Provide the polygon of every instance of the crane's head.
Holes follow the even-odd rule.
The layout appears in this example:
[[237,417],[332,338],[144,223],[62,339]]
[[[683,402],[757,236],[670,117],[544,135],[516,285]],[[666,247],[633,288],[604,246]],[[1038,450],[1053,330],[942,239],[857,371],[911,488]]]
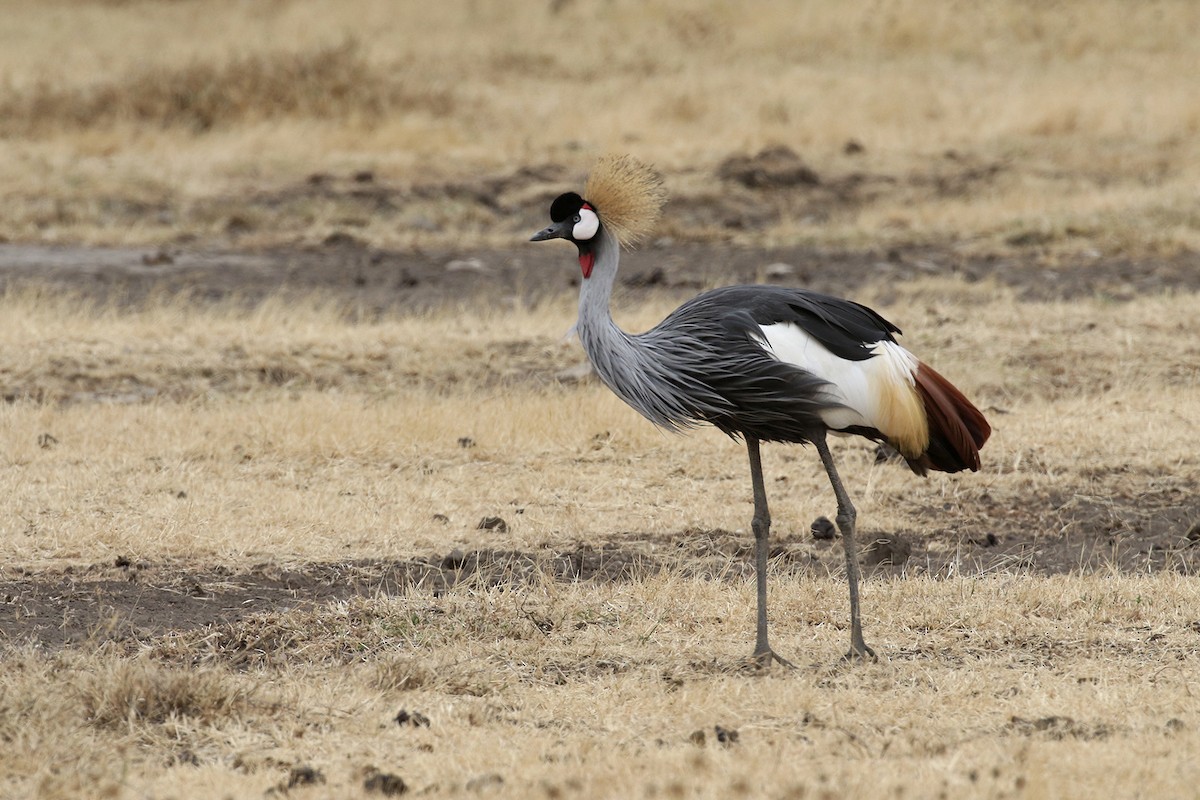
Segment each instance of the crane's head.
[[535,234],[530,241],[542,241],[557,238],[563,238],[578,244],[592,240],[600,228],[600,218],[595,209],[577,193],[569,192],[561,195],[554,200],[550,209],[550,214],[553,224]]
[[551,203],[550,214],[553,224],[534,235],[530,241],[540,241],[561,238],[575,243],[579,249],[579,257],[584,279],[590,277],[598,242],[602,241],[601,230],[608,229],[622,245],[630,246],[650,231],[657,220],[665,200],[661,179],[649,166],[629,156],[610,156],[600,160],[593,169],[585,185],[586,199],[573,191],[560,195]]

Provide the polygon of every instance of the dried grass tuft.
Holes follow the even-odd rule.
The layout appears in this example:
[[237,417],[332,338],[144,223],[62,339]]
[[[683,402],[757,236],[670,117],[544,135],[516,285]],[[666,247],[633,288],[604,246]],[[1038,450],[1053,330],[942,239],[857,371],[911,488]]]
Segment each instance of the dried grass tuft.
[[86,721],[97,727],[116,728],[139,723],[160,724],[176,718],[188,718],[207,723],[237,717],[249,708],[255,692],[243,684],[234,685],[230,676],[213,670],[190,671],[169,668],[146,661],[117,661],[106,663],[82,682],[79,693]]
[[296,52],[251,53],[225,62],[198,61],[173,69],[156,66],[134,68],[122,78],[83,87],[60,88],[44,81],[0,101],[0,134],[27,135],[50,130],[108,127],[121,122],[168,127],[185,127],[197,133],[236,122],[251,122],[283,117],[316,119],[369,120],[419,110],[442,116],[450,112],[453,103],[449,93],[409,87],[402,77],[368,62],[356,40],[349,39],[340,44]]

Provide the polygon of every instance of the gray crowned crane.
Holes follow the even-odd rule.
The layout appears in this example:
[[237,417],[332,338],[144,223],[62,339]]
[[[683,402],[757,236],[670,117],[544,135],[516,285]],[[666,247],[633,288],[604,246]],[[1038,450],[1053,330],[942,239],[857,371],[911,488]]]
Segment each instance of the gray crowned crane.
[[855,543],[856,511],[839,476],[827,442],[827,433],[854,434],[889,445],[902,455],[913,472],[979,470],[979,452],[991,430],[981,412],[947,380],[895,341],[900,330],[873,310],[853,302],[804,290],[765,285],[731,286],[708,291],[683,304],[654,328],[635,336],[622,331],[611,318],[610,301],[622,245],[628,246],[652,229],[666,197],[655,171],[627,155],[602,159],[588,177],[584,197],[571,191],[556,198],[550,208],[551,225],[533,236],[532,241],[564,239],[576,245],[582,275],[577,333],[597,375],[612,391],[655,425],[677,432],[706,422],[747,445],[752,483],[757,602],[755,659],[764,666],[774,660],[789,665],[769,646],[767,626],[767,566],[770,519],[760,457],[760,442],[811,443],[816,449],[837,498],[837,523],[844,545],[850,601],[850,659],[876,658],[862,636],[859,603],[859,573]]

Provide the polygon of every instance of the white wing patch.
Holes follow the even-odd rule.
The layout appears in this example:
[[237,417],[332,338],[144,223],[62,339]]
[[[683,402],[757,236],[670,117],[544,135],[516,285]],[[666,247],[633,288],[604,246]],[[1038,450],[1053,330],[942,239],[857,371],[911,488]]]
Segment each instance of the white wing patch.
[[840,406],[821,412],[822,419],[833,431],[858,426],[874,428],[889,438],[903,454],[915,458],[925,451],[929,441],[928,423],[923,404],[916,390],[914,375],[919,365],[917,358],[899,344],[885,340],[876,343],[872,349],[873,357],[858,361],[844,359],[834,354],[800,327],[790,322],[761,326],[763,346],[781,361],[794,365],[830,383],[829,399]]

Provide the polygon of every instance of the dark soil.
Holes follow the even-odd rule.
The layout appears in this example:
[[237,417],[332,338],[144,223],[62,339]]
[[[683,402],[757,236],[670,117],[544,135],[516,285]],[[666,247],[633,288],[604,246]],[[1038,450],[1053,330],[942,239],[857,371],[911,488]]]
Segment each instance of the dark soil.
[[[92,298],[134,304],[153,296],[183,294],[198,301],[236,300],[251,304],[269,295],[322,292],[366,313],[536,301],[569,293],[580,280],[568,245],[515,243],[511,249],[482,252],[417,253],[376,250],[341,241],[326,247],[252,252],[98,248],[0,245],[0,291],[40,284]],[[722,244],[658,243],[624,255],[621,279],[627,294],[653,291],[682,298],[714,285],[765,281],[847,296],[919,277],[952,276],[967,282],[991,281],[1015,289],[1021,299],[1036,300],[1099,296],[1120,300],[1167,290],[1200,291],[1200,254],[1185,253],[1169,258],[1092,258],[1046,266],[1037,255],[973,257],[944,248],[895,249],[886,252],[821,250],[809,248],[748,249]]]
[[[545,224],[550,200],[567,187],[578,186],[582,176],[560,164],[544,163],[478,175],[468,181],[447,179],[410,183],[383,180],[367,170],[341,175],[315,173],[296,183],[182,204],[103,203],[105,225],[118,228],[162,217],[175,221],[161,230],[163,245],[139,249],[0,245],[0,289],[31,281],[47,282],[87,294],[133,302],[155,291],[187,292],[200,299],[243,297],[250,301],[269,293],[320,289],[340,296],[365,310],[426,308],[475,300],[501,302],[562,292],[579,278],[567,244],[529,244],[528,237]],[[917,239],[876,250],[831,250],[812,247],[756,248],[754,243],[775,234],[781,219],[825,220],[837,214],[894,202],[917,203],[984,192],[999,179],[1017,179],[1035,167],[948,150],[914,171],[889,174],[813,166],[787,147],[771,147],[755,154],[733,152],[710,172],[698,172],[667,204],[660,229],[669,234],[626,257],[622,279],[632,288],[674,290],[681,296],[702,287],[765,280],[841,294],[925,275],[956,275],[967,281],[993,280],[1030,299],[1101,295],[1121,300],[1145,291],[1200,289],[1200,254],[1186,253],[1164,258],[1101,255],[1103,230],[1068,227],[1061,231],[1015,229],[1001,240],[924,243]],[[437,241],[451,243],[441,252],[399,252],[369,247],[359,236],[367,221],[398,230],[425,230]],[[247,233],[259,241],[286,243],[306,240],[313,204],[337,211],[338,225],[319,245],[250,251],[236,249]],[[487,250],[454,249],[454,242],[479,236],[480,231],[512,237],[510,246]],[[862,144],[850,141],[847,153],[861,152]],[[85,219],[92,211],[82,207],[71,213]],[[448,220],[443,212],[448,206],[459,210]]]
[[[435,599],[455,585],[496,586],[543,580],[609,582],[635,579],[666,570],[718,580],[747,580],[753,573],[753,538],[723,530],[687,530],[667,537],[625,532],[604,543],[521,551],[485,549],[399,561],[375,560],[304,564],[291,569],[264,563],[242,569],[191,563],[134,563],[123,557],[110,563],[29,574],[13,568],[0,575],[0,643],[58,647],[112,641],[131,643],[147,642],[166,633],[224,629],[253,615],[281,614],[339,600],[419,593]],[[1200,570],[1200,545],[1188,538],[1184,521],[1174,529],[1125,530],[1107,535],[1036,535],[1018,518],[968,520],[962,532],[936,531],[929,535],[861,531],[868,575],[980,575],[998,571],[1037,574],[1088,572],[1173,570],[1193,575]],[[803,580],[810,576],[842,573],[843,551],[840,540],[816,540],[807,532],[776,536],[772,550],[772,580]],[[1078,515],[1085,531],[1093,529],[1094,509],[1079,508],[1065,513]],[[1185,520],[1200,512],[1195,506],[1165,516]],[[894,561],[871,556],[882,546]]]

